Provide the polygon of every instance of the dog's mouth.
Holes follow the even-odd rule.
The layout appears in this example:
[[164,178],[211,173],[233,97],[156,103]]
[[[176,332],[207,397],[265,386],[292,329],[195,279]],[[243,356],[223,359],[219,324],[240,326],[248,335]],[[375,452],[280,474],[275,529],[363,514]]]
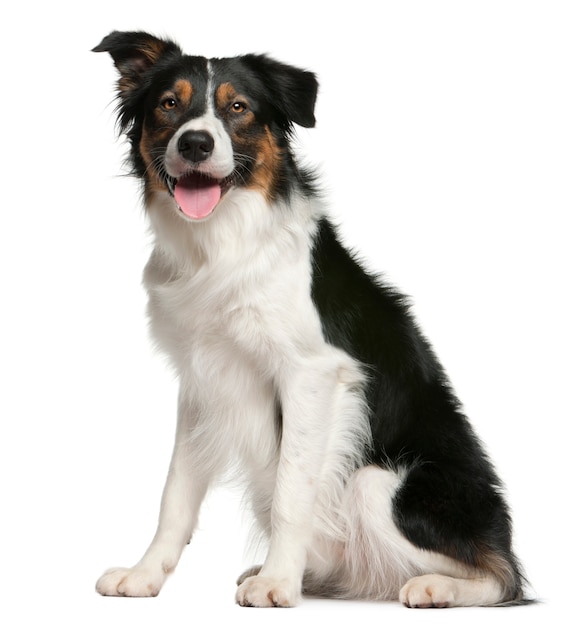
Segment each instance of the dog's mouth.
[[170,193],[174,198],[181,212],[190,219],[201,220],[209,216],[219,203],[222,197],[233,184],[232,176],[218,180],[194,171],[178,178],[168,178],[167,182]]

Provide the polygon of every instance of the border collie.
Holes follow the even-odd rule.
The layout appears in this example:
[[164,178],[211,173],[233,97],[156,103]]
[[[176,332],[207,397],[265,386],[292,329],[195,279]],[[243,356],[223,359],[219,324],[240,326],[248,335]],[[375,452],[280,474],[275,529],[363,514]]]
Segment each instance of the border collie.
[[240,576],[235,599],[242,606],[294,606],[304,593],[332,597],[402,601],[407,607],[440,607],[520,603],[523,597],[523,575],[511,548],[511,524],[500,481],[465,416],[443,370],[415,322],[402,295],[365,270],[343,246],[323,208],[314,175],[298,164],[290,146],[294,125],[313,128],[317,83],[315,75],[258,54],[212,59],[184,55],[176,43],[141,32],[111,32],[93,51],[110,53],[118,72],[119,126],[129,139],[132,172],[143,181],[145,206],[154,236],[153,252],[144,272],[152,334],[157,345],[168,355],[179,380],[177,434],[156,533],[144,556],[134,567],[110,569],[96,582],[99,594],[119,596],[155,596],[175,567],[197,524],[200,506],[209,488],[227,473],[244,481],[254,516],[269,545],[265,562]]

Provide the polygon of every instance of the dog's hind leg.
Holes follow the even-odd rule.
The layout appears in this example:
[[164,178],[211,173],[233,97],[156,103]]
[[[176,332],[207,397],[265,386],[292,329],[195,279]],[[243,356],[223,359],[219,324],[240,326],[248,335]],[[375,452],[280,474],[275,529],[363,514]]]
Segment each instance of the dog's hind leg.
[[[402,589],[399,597],[404,604],[411,607],[488,605],[521,602],[523,598],[523,576],[511,548],[511,525],[507,508],[496,478],[488,468],[472,471],[472,467],[459,467],[437,462],[417,465],[409,469],[403,482],[393,499],[393,518],[399,529],[408,540],[429,558],[420,575],[411,579]],[[439,566],[439,560],[446,564],[445,568]]]
[[[399,600],[408,607],[435,607],[489,605],[501,602],[505,599],[502,566],[490,568],[484,555],[483,568],[465,563],[430,549],[423,549],[407,538],[397,520],[402,513],[399,509],[399,496],[408,478],[406,470],[400,474],[386,468],[368,466],[357,471],[347,485],[344,508],[347,523],[345,548],[340,567],[335,568],[339,575],[331,587],[331,595],[381,600]],[[427,511],[424,525],[431,526],[433,517]],[[490,559],[491,566],[496,559]]]

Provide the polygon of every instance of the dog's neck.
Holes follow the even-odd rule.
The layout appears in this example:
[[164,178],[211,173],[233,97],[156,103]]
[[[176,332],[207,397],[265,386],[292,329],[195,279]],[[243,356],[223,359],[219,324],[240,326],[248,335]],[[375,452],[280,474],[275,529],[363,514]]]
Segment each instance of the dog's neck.
[[230,264],[239,266],[252,257],[275,246],[279,246],[279,255],[286,238],[289,245],[294,245],[296,234],[304,239],[312,229],[305,226],[318,220],[321,212],[320,203],[313,199],[302,199],[291,204],[284,201],[268,202],[262,194],[255,191],[240,188],[231,190],[223,199],[214,214],[207,221],[193,222],[180,216],[170,195],[162,191],[151,194],[147,201],[146,208],[154,238],[154,247],[175,275],[195,272],[203,266],[223,265],[226,269]]

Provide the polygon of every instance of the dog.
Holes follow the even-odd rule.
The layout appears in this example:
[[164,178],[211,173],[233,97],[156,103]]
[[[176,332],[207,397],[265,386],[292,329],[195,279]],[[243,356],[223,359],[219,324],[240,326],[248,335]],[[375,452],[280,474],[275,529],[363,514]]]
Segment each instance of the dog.
[[525,579],[511,545],[511,522],[500,479],[469,423],[443,369],[413,317],[406,297],[367,270],[343,244],[324,208],[315,174],[299,164],[291,145],[295,126],[313,128],[318,83],[315,74],[258,54],[213,59],[185,55],[176,43],[144,32],[111,32],[93,51],[109,52],[120,75],[117,85],[119,130],[129,138],[131,171],[143,181],[145,207],[154,237],[153,251],[144,271],[152,336],[158,347],[167,354],[179,381],[176,441],[163,494],[156,537],[135,567],[109,569],[96,583],[98,593],[109,596],[156,596],[195,531],[201,502],[216,480],[230,473],[242,478],[257,525],[269,544],[264,564],[246,571],[237,581],[236,602],[241,606],[282,607],[298,605],[303,594],[355,599],[398,600],[408,607],[443,607],[524,603]]

